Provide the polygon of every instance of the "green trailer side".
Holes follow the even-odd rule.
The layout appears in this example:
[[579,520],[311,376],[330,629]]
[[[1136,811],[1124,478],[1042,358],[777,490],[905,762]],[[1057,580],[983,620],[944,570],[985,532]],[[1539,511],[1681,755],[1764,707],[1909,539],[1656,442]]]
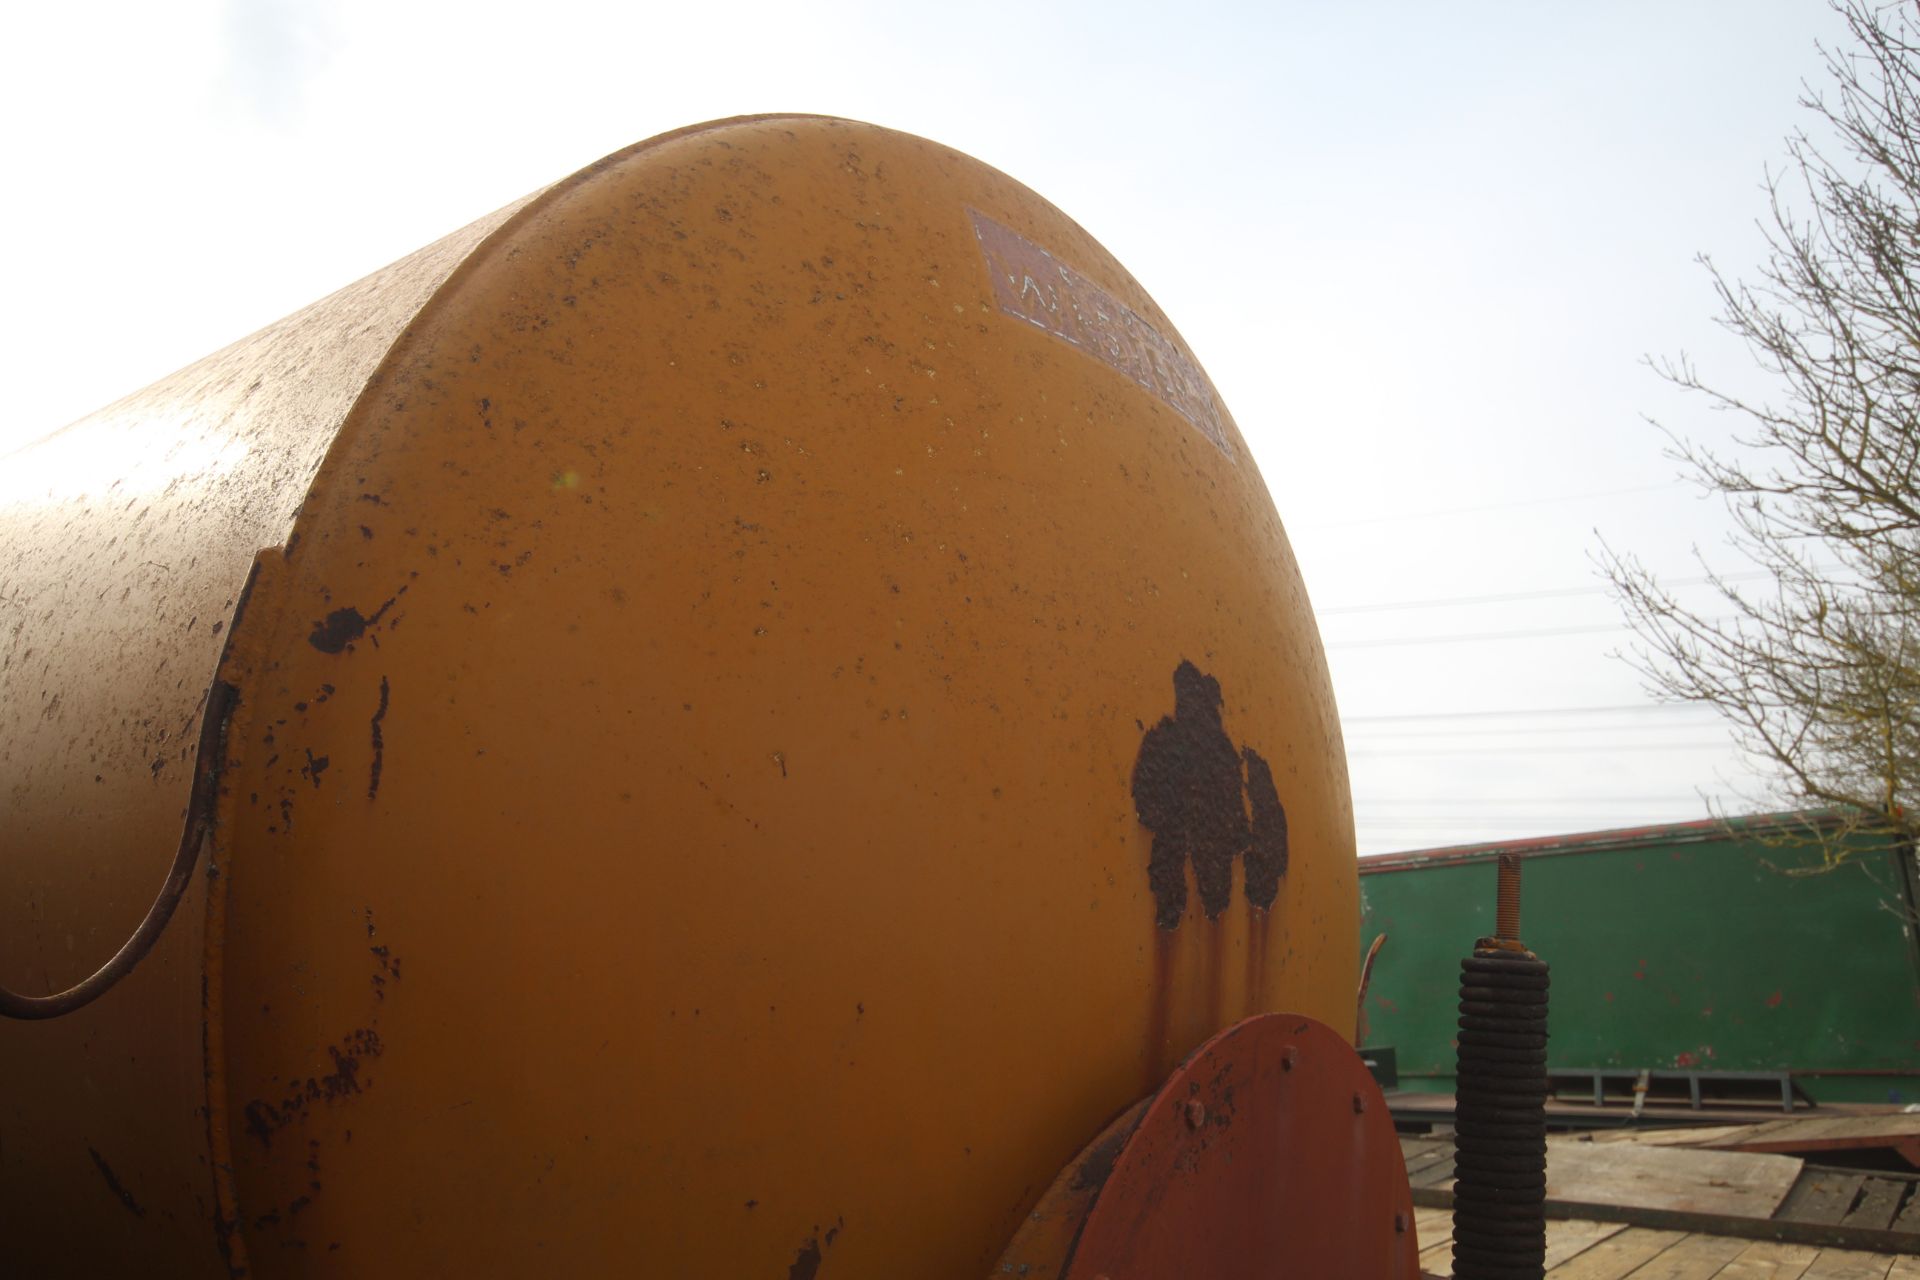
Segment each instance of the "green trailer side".
[[1804,815],[1775,815],[1725,824],[1710,822],[1416,852],[1361,861],[1362,951],[1381,933],[1387,934],[1366,998],[1367,1045],[1395,1047],[1403,1089],[1451,1092],[1459,961],[1479,937],[1492,933],[1497,856],[1508,849],[1521,855],[1524,879],[1523,938],[1552,968],[1549,1069],[1791,1071],[1802,1089],[1818,1101],[1920,1102],[1920,945],[1916,944],[1913,853],[1893,848],[1858,846],[1841,867],[1821,874],[1789,874],[1821,863],[1817,849],[1780,838],[1813,820]]

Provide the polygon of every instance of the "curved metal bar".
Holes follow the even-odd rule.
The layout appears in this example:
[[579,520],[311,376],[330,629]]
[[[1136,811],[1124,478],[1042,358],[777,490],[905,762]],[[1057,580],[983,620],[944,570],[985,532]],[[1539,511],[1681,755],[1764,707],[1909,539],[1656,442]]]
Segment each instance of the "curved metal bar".
[[119,950],[89,977],[61,992],[45,996],[26,996],[0,986],[0,1016],[20,1020],[44,1020],[66,1015],[94,1001],[122,980],[155,945],[188,888],[201,845],[210,833],[219,777],[224,763],[226,732],[238,691],[234,685],[217,679],[210,688],[196,756],[195,776],[181,839],[168,874],[146,915]]

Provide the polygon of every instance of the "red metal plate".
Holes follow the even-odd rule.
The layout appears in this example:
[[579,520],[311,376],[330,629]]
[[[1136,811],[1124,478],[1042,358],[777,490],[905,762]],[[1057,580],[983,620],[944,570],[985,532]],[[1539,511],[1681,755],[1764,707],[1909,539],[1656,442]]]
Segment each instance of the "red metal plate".
[[1169,1280],[1176,1277],[1236,1280],[1283,1276],[1319,1280],[1414,1280],[1420,1273],[1411,1197],[1401,1152],[1382,1096],[1360,1059],[1340,1034],[1304,1015],[1266,1013],[1222,1031],[1193,1054],[1155,1095],[1101,1188],[1065,1270],[1067,1280]]

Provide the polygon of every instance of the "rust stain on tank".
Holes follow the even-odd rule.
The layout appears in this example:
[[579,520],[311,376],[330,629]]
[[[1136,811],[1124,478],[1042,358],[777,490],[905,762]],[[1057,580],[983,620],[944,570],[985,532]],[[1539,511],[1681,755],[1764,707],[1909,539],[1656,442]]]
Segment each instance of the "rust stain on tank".
[[826,1250],[832,1247],[844,1224],[844,1220],[837,1221],[822,1234],[816,1225],[814,1235],[810,1236],[796,1253],[788,1271],[788,1280],[814,1280],[821,1268]]
[[367,797],[370,801],[376,798],[381,780],[384,758],[384,745],[383,722],[388,712],[390,699],[390,690],[388,678],[383,675],[380,682],[378,705],[371,718],[370,733],[372,752]]
[[308,639],[313,648],[325,653],[336,654],[343,652],[349,644],[363,635],[369,622],[356,608],[344,607],[330,612],[325,619],[316,623]]
[[307,642],[315,649],[328,654],[339,654],[347,650],[371,628],[379,623],[406,590],[403,586],[396,595],[388,599],[370,615],[363,616],[356,607],[344,607],[332,610],[323,620],[315,622]]
[[332,1103],[362,1092],[371,1082],[363,1079],[359,1071],[365,1061],[379,1057],[384,1049],[379,1034],[370,1027],[351,1032],[339,1045],[328,1046],[327,1051],[334,1067],[332,1071],[300,1080],[289,1080],[284,1094],[276,1101],[254,1099],[245,1105],[243,1112],[248,1130],[265,1147],[270,1147],[275,1132],[305,1118],[311,1105],[317,1103]]
[[1268,943],[1268,929],[1271,919],[1271,913],[1248,900],[1245,908],[1246,936],[1245,1013],[1250,1014],[1265,1011]]
[[1239,755],[1221,723],[1222,696],[1219,682],[1185,659],[1174,670],[1175,709],[1144,734],[1131,781],[1138,820],[1154,835],[1147,876],[1157,905],[1156,925],[1165,931],[1179,928],[1187,897],[1186,869],[1189,862],[1206,917],[1217,918],[1231,900],[1232,864],[1248,844],[1248,824],[1243,806]]
[[1220,919],[1209,919],[1204,925],[1206,956],[1204,998],[1203,1007],[1209,1020],[1208,1030],[1228,1022],[1227,994],[1225,987],[1226,952],[1229,940],[1226,925]]
[[1245,857],[1245,892],[1249,903],[1265,910],[1272,907],[1288,869],[1289,851],[1287,818],[1267,761],[1251,747],[1243,747],[1242,754],[1245,766],[1247,796],[1251,811],[1248,846]]
[[1157,906],[1156,923],[1162,929],[1178,929],[1186,904],[1188,863],[1207,921],[1217,921],[1231,901],[1236,860],[1244,864],[1244,894],[1263,909],[1274,903],[1288,863],[1288,821],[1267,761],[1252,747],[1236,748],[1222,721],[1224,699],[1219,680],[1183,659],[1173,673],[1175,711],[1144,732],[1130,783],[1138,819],[1153,835],[1147,878]]
[[788,1280],[813,1280],[819,1270],[823,1258],[818,1239],[808,1239],[797,1253],[788,1271]]
[[1156,927],[1152,931],[1153,956],[1145,1057],[1147,1090],[1157,1088],[1164,1074],[1162,1064],[1166,1056],[1169,1037],[1176,960],[1177,934],[1172,930]]

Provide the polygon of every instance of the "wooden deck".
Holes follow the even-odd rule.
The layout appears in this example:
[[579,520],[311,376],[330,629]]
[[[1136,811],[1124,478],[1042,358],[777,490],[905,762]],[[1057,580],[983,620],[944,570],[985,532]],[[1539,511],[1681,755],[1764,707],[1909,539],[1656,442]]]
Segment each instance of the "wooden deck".
[[[1882,1104],[1826,1103],[1815,1111],[1802,1106],[1790,1116],[1783,1116],[1779,1105],[1737,1105],[1721,1102],[1699,1108],[1669,1101],[1647,1103],[1638,1125],[1658,1124],[1682,1127],[1723,1128],[1744,1127],[1768,1123],[1780,1126],[1798,1120],[1823,1120],[1884,1117],[1894,1109]],[[1548,1099],[1546,1111],[1550,1129],[1603,1130],[1633,1123],[1630,1108],[1616,1105],[1596,1106],[1586,1101],[1556,1097]],[[1453,1094],[1392,1091],[1387,1096],[1389,1110],[1398,1121],[1408,1124],[1451,1124],[1455,1102]],[[1917,1120],[1910,1113],[1903,1122],[1911,1127]]]
[[[1908,1155],[1911,1129],[1920,1117],[1906,1116],[1861,1133],[1840,1129],[1681,1130],[1557,1137],[1548,1142],[1546,1276],[1559,1280],[1920,1280],[1920,1175],[1906,1171],[1863,1172],[1813,1164],[1793,1153],[1868,1141]],[[1451,1276],[1453,1150],[1450,1136],[1402,1137],[1401,1146],[1414,1196],[1422,1269],[1430,1277]]]
[[[1547,1224],[1547,1278],[1555,1280],[1920,1280],[1920,1257],[1867,1252],[1576,1220],[1550,1220]],[[1452,1212],[1445,1209],[1419,1208],[1414,1215],[1424,1273],[1436,1277],[1450,1277]]]
[[1822,1153],[1881,1147],[1900,1154],[1910,1166],[1920,1168],[1920,1114],[1902,1112],[1871,1115],[1826,1115],[1780,1119],[1763,1123],[1694,1128],[1616,1130],[1587,1134],[1588,1140],[1599,1144],[1626,1143],[1642,1146],[1682,1146],[1761,1153],[1785,1153],[1817,1156]]

